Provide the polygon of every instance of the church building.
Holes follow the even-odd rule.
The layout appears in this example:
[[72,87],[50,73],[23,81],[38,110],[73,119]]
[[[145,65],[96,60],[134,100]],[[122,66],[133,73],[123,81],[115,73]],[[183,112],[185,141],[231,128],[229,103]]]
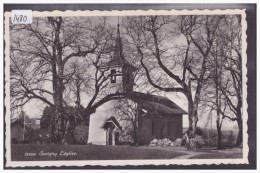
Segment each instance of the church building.
[[[187,113],[171,100],[165,97],[138,92],[134,91],[134,76],[133,74],[137,69],[126,60],[123,53],[123,49],[119,25],[118,25],[115,43],[114,54],[112,58],[108,63],[103,65],[103,68],[108,68],[111,74],[111,78],[110,89],[113,88],[110,92],[115,92],[126,93],[131,97],[127,98],[137,103],[138,111],[137,119],[139,135],[139,143],[145,145],[155,138],[158,139],[167,138],[174,140],[182,137],[183,126],[182,119],[182,115]],[[89,133],[88,143],[99,145],[117,145],[119,142],[119,136],[122,129],[123,128],[120,123],[113,114],[113,111],[109,111],[111,107],[115,104],[117,100],[113,101],[110,101],[99,108],[95,113],[90,116]]]

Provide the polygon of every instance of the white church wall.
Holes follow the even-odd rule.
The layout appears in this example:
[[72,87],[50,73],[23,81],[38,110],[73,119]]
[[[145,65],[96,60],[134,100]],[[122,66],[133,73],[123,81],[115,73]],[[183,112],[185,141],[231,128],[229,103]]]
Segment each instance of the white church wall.
[[99,107],[95,113],[90,116],[89,131],[88,139],[88,143],[91,143],[97,145],[106,145],[106,131],[103,129],[101,127],[105,121],[106,120],[113,115],[112,111],[110,111],[114,104],[114,101],[110,101],[105,104]]

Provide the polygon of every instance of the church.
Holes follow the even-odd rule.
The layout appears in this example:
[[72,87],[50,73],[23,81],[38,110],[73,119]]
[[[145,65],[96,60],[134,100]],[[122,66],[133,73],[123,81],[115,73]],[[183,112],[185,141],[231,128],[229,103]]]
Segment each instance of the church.
[[[120,92],[130,94],[130,99],[137,104],[138,111],[137,112],[137,124],[139,135],[139,143],[145,145],[149,144],[150,140],[168,138],[173,141],[178,138],[182,138],[183,132],[183,115],[188,113],[166,97],[139,92],[134,91],[134,76],[133,74],[137,69],[126,60],[123,53],[123,48],[120,33],[120,28],[118,23],[117,34],[115,42],[114,54],[111,60],[107,63],[103,65],[103,68],[109,69],[111,74],[111,79],[110,88],[114,88],[110,92]],[[119,141],[119,137],[123,127],[113,114],[113,111],[109,111],[117,101],[110,101],[104,105],[101,106],[95,113],[90,116],[89,128],[88,143],[99,145],[118,145]]]

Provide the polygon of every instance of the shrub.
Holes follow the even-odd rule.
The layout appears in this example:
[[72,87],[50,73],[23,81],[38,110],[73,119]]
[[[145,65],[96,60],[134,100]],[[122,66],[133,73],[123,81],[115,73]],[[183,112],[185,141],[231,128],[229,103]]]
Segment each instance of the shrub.
[[198,127],[195,131],[195,135],[193,138],[190,131],[189,130],[184,134],[183,139],[183,143],[186,147],[188,149],[198,149],[202,147],[204,144],[205,146],[205,140],[203,139],[205,136],[204,131],[199,128]]

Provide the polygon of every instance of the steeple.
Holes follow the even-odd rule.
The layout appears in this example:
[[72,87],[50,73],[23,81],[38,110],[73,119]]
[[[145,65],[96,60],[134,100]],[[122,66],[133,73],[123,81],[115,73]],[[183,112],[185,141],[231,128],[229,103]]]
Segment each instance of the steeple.
[[111,83],[118,83],[116,78],[120,76],[123,78],[121,78],[122,86],[122,92],[132,92],[133,90],[134,82],[134,78],[133,73],[136,69],[136,67],[135,67],[129,63],[127,61],[124,56],[123,51],[122,38],[121,40],[120,29],[119,20],[118,18],[117,30],[115,42],[114,47],[114,53],[109,62],[105,64],[103,64],[101,68],[107,69],[108,68],[110,69],[111,79]]
[[123,66],[126,62],[123,54],[123,50],[122,41],[120,33],[120,26],[118,22],[117,27],[117,33],[116,37],[114,50],[114,54],[111,61],[109,63],[110,66]]

